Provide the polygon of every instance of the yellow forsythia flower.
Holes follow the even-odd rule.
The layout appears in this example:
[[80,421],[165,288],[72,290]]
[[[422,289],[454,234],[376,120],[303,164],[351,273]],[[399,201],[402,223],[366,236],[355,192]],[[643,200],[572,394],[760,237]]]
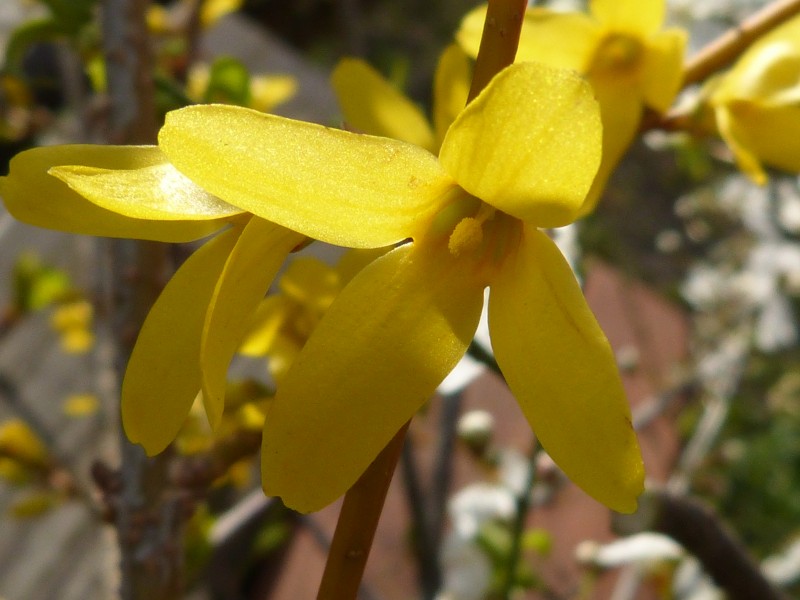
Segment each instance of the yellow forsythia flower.
[[719,133],[731,149],[740,168],[756,183],[765,184],[767,177],[761,163],[794,173],[800,172],[800,17],[795,17],[757,41],[743,54],[731,70],[712,83],[709,104],[713,107]]
[[[169,441],[163,415],[184,416],[200,388],[210,416],[221,409],[227,365],[277,268],[273,265],[306,237],[350,248],[397,247],[370,263],[344,287],[322,317],[268,404],[262,448],[262,480],[265,491],[301,511],[318,510],[346,491],[397,431],[416,412],[465,353],[477,328],[486,287],[490,288],[489,325],[496,357],[511,389],[546,451],[581,488],[617,511],[633,511],[643,486],[643,467],[624,392],[611,349],[585,301],[569,265],[542,228],[562,226],[577,219],[600,162],[602,137],[599,111],[588,84],[574,74],[537,63],[519,63],[501,71],[456,118],[445,135],[438,157],[422,147],[395,140],[342,131],[228,105],[192,106],[168,114],[156,148],[129,149],[125,160],[148,155],[158,164],[138,167],[59,167],[50,171],[108,213],[145,221],[148,235],[172,221],[192,226],[201,217],[235,225],[208,242],[175,275],[146,322],[125,377],[123,408],[127,431],[153,453]],[[48,211],[37,198],[48,198],[47,205],[79,202],[57,185],[47,194],[31,194],[30,188],[44,185],[44,163],[31,170],[28,161],[66,160],[69,150],[40,149],[21,155],[0,188],[13,214]],[[225,252],[206,250],[223,243]]]
[[[587,214],[594,209],[609,177],[636,135],[645,107],[661,113],[670,107],[680,87],[682,75],[682,64],[687,35],[684,31],[676,29],[661,30],[665,15],[665,0],[589,0],[589,13],[560,13],[541,8],[528,8],[523,23],[517,61],[539,61],[560,68],[572,69],[585,76],[592,86],[600,106],[603,125],[603,161],[580,214]],[[479,7],[466,16],[456,38],[470,55],[476,56],[487,9]]]

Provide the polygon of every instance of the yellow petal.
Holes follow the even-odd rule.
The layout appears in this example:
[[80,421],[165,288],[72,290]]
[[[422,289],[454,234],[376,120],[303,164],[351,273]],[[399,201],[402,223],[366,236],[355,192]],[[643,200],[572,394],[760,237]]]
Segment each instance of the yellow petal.
[[659,112],[666,112],[670,107],[681,86],[683,74],[683,64],[687,35],[685,31],[676,29],[670,29],[651,38],[648,42],[642,67],[642,90],[645,104]]
[[463,356],[477,327],[482,305],[482,286],[462,271],[444,248],[432,253],[425,248],[407,244],[376,260],[359,273],[337,298],[295,361],[268,410],[263,441],[262,470],[265,493],[281,496],[287,505],[302,512],[318,510],[346,492],[395,433],[434,392],[438,384]]
[[555,244],[541,232],[526,227],[522,244],[517,254],[510,257],[491,284],[489,304],[489,325],[496,358],[510,387],[543,447],[572,480],[592,497],[618,512],[632,512],[643,489],[643,466],[625,395],[610,346],[588,307],[572,272]]
[[377,71],[361,59],[345,58],[338,63],[332,74],[331,82],[342,110],[346,124],[358,132],[405,141],[427,149],[431,151],[435,150],[433,133],[427,119],[417,106],[401,93]]
[[436,152],[443,140],[447,130],[457,116],[465,107],[469,91],[471,70],[466,53],[458,46],[452,43],[445,50],[440,57],[434,77],[434,86],[433,117],[436,135]]
[[299,305],[308,309],[321,312],[329,307],[342,287],[338,274],[334,269],[316,257],[308,256],[302,256],[293,259],[280,279],[279,284],[280,290]]
[[721,134],[734,152],[737,162],[742,170],[757,183],[762,184],[766,183],[766,175],[760,165],[762,163],[793,173],[800,172],[800,106],[762,107],[755,103],[737,102],[717,111],[717,121]]
[[601,127],[598,107],[589,85],[574,73],[555,69],[536,63],[518,63],[503,70],[459,116],[448,131],[440,152],[440,161],[457,182],[471,194],[507,213],[541,227],[556,227],[572,222],[585,198],[600,162]]
[[747,130],[738,125],[737,119],[729,106],[719,106],[715,112],[716,122],[720,135],[732,151],[739,167],[751,180],[760,185],[764,185],[767,180],[767,176],[758,158],[751,148],[752,144]]
[[277,106],[291,99],[297,92],[298,86],[298,82],[296,78],[289,75],[272,75],[268,76],[251,76],[250,89],[251,100],[250,107],[263,112],[269,112]]
[[605,80],[594,84],[594,88],[600,107],[603,126],[602,149],[602,160],[591,188],[578,215],[583,216],[592,212],[603,193],[609,178],[636,137],[642,114],[642,103],[639,89],[634,85]]
[[602,28],[587,15],[580,13],[558,13],[539,8],[534,8],[526,11],[522,27],[516,62],[531,61],[539,61],[555,67],[575,70],[581,73],[586,73],[603,32]]
[[169,222],[133,219],[99,207],[72,190],[63,182],[48,174],[48,170],[59,165],[79,165],[108,169],[136,169],[164,163],[163,154],[155,147],[69,145],[36,148],[19,154],[11,160],[9,176],[0,178],[0,194],[9,212],[18,220],[41,227],[81,234],[175,242],[184,242],[205,237],[224,226],[224,222],[218,220]]
[[167,162],[137,169],[114,170],[83,166],[61,166],[50,169],[50,174],[63,181],[79,194],[101,207],[130,218],[149,220],[202,220],[219,219],[240,214],[241,210],[223,202],[196,185]]
[[303,241],[303,236],[258,218],[251,218],[230,254],[208,305],[201,341],[200,361],[202,376],[203,400],[211,427],[216,429],[222,416],[228,367],[233,356],[245,336],[253,315],[289,252]]
[[780,96],[791,90],[797,90],[800,73],[800,15],[786,22],[755,42],[742,56],[728,73],[723,76],[721,85],[715,90],[714,99],[718,103],[743,99],[756,100],[760,102],[770,102],[776,95]]
[[200,9],[200,20],[203,27],[208,28],[225,15],[241,8],[244,0],[204,0]]
[[[583,13],[559,13],[541,8],[530,8],[525,13],[515,62],[537,61],[545,63],[551,66],[585,72],[602,33],[602,28],[593,20]],[[486,4],[473,9],[463,20],[455,38],[468,55],[476,57],[478,52],[486,14]]]
[[162,451],[177,435],[201,387],[200,358],[200,342],[207,309],[222,269],[240,234],[240,229],[232,228],[209,241],[193,254],[175,273],[152,308],[140,332],[128,364],[122,387],[122,415],[123,425],[130,441],[143,445],[149,456]]
[[461,47],[469,56],[473,58],[477,57],[483,32],[487,9],[487,5],[483,4],[474,8],[463,17],[458,31],[456,34],[456,40]]
[[293,309],[294,305],[289,299],[282,295],[272,294],[265,298],[259,305],[251,321],[250,327],[239,350],[240,354],[251,357],[263,357],[269,353],[281,328]]
[[406,239],[419,223],[430,217],[440,208],[438,200],[452,185],[451,179],[444,174],[435,157],[423,149],[402,142],[342,131],[231,106],[210,105],[189,107],[169,113],[159,138],[161,148],[176,167],[203,188],[232,204],[266,219],[316,239],[350,247],[381,247]]
[[590,12],[597,20],[609,29],[616,31],[638,34],[643,37],[650,36],[659,30],[664,22],[666,9],[665,0],[590,0]]

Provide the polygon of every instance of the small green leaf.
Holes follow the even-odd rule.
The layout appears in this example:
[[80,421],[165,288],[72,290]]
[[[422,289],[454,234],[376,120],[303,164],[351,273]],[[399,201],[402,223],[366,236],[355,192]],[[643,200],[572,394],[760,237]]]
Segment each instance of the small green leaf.
[[250,99],[250,75],[245,66],[239,60],[229,57],[222,57],[215,60],[210,69],[209,83],[204,96],[204,102],[232,104],[243,106],[248,106]]

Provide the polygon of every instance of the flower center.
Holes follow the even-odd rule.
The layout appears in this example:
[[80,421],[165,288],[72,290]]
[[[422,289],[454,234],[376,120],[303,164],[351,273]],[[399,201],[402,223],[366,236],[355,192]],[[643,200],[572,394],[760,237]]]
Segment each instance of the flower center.
[[471,252],[477,250],[483,241],[483,226],[486,221],[492,219],[495,214],[495,209],[487,204],[482,203],[477,213],[474,217],[464,217],[457,223],[448,240],[448,249],[453,256],[457,257],[467,252]]
[[480,280],[486,282],[490,281],[493,273],[506,257],[519,243],[522,227],[521,221],[470,195],[462,189],[458,188],[452,192],[452,197],[434,218],[426,233],[422,238],[424,242],[436,245],[438,252],[445,252],[450,259],[455,259],[461,266],[471,272]]
[[605,37],[600,43],[589,72],[596,74],[612,72],[618,74],[631,71],[637,67],[642,57],[643,47],[639,39],[623,34],[612,34]]

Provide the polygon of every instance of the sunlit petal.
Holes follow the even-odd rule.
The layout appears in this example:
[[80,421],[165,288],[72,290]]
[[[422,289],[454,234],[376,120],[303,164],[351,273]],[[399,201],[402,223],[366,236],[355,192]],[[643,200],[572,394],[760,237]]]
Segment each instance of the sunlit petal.
[[644,62],[641,68],[643,77],[642,88],[645,104],[659,112],[665,112],[669,109],[682,84],[684,55],[687,39],[686,31],[676,29],[672,29],[654,36],[649,41],[644,57]]
[[420,109],[401,93],[377,71],[364,61],[356,58],[346,58],[339,62],[333,72],[331,81],[347,125],[358,132],[387,137],[408,142],[434,152],[434,137],[427,119]]
[[436,135],[436,151],[441,144],[448,128],[465,106],[470,86],[470,67],[467,56],[459,46],[451,44],[445,50],[440,57],[434,77],[434,97],[433,118]]
[[601,128],[598,108],[590,86],[576,74],[535,63],[518,63],[502,71],[459,116],[448,131],[440,153],[440,161],[457,182],[471,194],[509,214],[542,227],[562,226],[572,221],[584,200],[600,162]]
[[407,238],[412,230],[441,208],[439,200],[453,185],[433,155],[423,149],[403,142],[342,131],[231,106],[209,105],[189,107],[169,113],[159,138],[160,147],[179,170],[205,189],[232,204],[266,219],[316,239],[350,247],[376,247],[389,245]]
[[224,218],[240,214],[241,210],[226,203],[202,189],[168,163],[164,163],[136,169],[122,170],[106,169],[84,166],[61,166],[50,169],[50,174],[63,181],[79,194],[101,207],[122,215],[138,219],[157,220],[203,220]]
[[20,153],[11,160],[9,176],[0,179],[0,194],[6,207],[13,216],[21,221],[38,226],[79,234],[176,242],[184,242],[204,237],[224,226],[224,222],[216,219],[200,221],[191,220],[169,221],[134,219],[97,206],[48,173],[51,168],[61,165],[79,165],[107,169],[139,169],[165,163],[164,155],[155,147],[67,145],[37,148]]
[[740,169],[757,184],[764,185],[767,180],[767,176],[758,157],[752,149],[752,142],[748,130],[740,126],[739,122],[729,106],[721,106],[716,109],[715,116],[717,125],[720,135],[730,148]]
[[642,114],[642,103],[639,91],[635,86],[622,84],[613,81],[595,82],[594,88],[600,107],[603,126],[602,149],[603,147],[602,160],[593,183],[579,214],[583,216],[592,212],[605,189],[608,180],[621,159],[634,140],[638,130]]
[[287,505],[303,512],[315,511],[343,495],[396,432],[433,393],[441,381],[465,353],[479,320],[483,296],[481,284],[458,268],[443,246],[432,256],[428,248],[406,245],[374,261],[356,276],[330,308],[292,366],[269,409],[265,427],[262,459],[263,485],[267,494],[281,496]]
[[590,12],[597,20],[610,29],[620,31],[637,34],[643,37],[650,36],[659,30],[664,22],[666,9],[665,0],[590,0]]
[[240,229],[231,229],[211,240],[190,256],[170,280],[151,310],[141,330],[129,361],[122,388],[122,417],[125,430],[131,442],[142,444],[149,455],[159,453],[175,438],[201,388],[200,357],[201,334],[207,309],[222,269],[240,234]]
[[588,307],[572,272],[555,244],[541,232],[526,227],[523,243],[517,254],[511,257],[491,285],[489,305],[489,324],[496,358],[510,387],[544,448],[573,481],[597,500],[620,512],[632,512],[636,507],[636,499],[643,489],[643,466],[627,403],[611,348]]
[[288,253],[305,239],[301,235],[258,218],[252,218],[242,232],[223,269],[209,303],[201,340],[200,363],[202,375],[203,400],[211,427],[216,429],[222,416],[228,367],[237,349],[245,336],[254,314]]

